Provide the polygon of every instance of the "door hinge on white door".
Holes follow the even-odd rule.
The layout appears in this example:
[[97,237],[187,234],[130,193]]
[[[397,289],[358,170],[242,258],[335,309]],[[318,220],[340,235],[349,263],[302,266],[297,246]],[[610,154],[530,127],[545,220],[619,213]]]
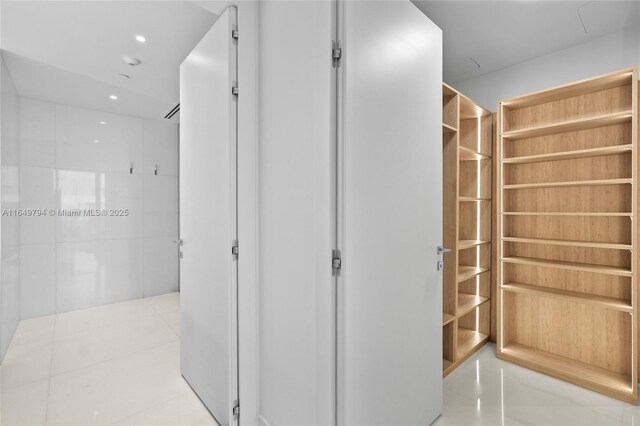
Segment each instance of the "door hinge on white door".
[[239,248],[237,240],[234,240],[232,243],[232,251],[231,249],[232,255],[232,260],[238,260],[239,250]]
[[239,92],[238,85],[236,81],[234,81],[232,87],[232,95],[236,96],[237,97]]
[[332,44],[332,56],[333,66],[336,67],[340,66],[341,59],[342,57],[342,51],[341,42],[339,41],[333,41]]
[[341,254],[340,250],[336,249],[332,250],[332,276],[339,276],[342,267]]
[[239,418],[240,412],[239,400],[237,398],[233,403],[232,413],[233,413],[234,420],[236,420]]
[[231,34],[233,39],[236,40],[238,40],[239,36],[239,32],[237,28],[234,27]]

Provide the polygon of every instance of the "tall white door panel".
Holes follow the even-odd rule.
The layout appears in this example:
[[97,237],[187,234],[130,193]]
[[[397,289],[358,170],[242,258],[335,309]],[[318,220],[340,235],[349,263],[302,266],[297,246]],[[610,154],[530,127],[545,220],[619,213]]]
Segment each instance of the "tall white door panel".
[[180,229],[183,242],[181,268],[181,370],[184,377],[221,425],[233,423],[232,406],[237,394],[237,264],[232,255],[232,243],[237,236],[236,216],[237,195],[236,156],[237,151],[236,130],[236,98],[232,93],[232,86],[236,77],[236,42],[232,37],[232,30],[236,22],[236,8],[228,8],[180,66],[181,139],[180,150]]
[[329,425],[334,423],[334,304],[333,299],[334,285],[331,274],[332,224],[332,110],[332,83],[336,72],[332,68],[330,53],[333,23],[332,2],[316,1],[263,1],[260,6],[260,49],[259,239],[259,414],[262,424],[283,426]]
[[442,239],[442,156],[441,125],[442,31],[409,1],[344,1],[342,14],[343,74],[343,123],[342,240],[343,270],[338,286],[340,293],[339,388],[339,425],[428,425],[440,414],[442,405],[441,314],[441,273],[436,270],[437,255],[436,250]]

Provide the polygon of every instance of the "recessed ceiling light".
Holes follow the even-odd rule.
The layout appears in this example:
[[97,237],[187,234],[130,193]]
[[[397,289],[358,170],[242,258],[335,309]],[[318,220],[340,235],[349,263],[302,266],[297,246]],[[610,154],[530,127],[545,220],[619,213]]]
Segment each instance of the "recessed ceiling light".
[[100,121],[99,124],[104,125],[107,123],[104,121]]
[[92,141],[95,143],[98,143],[100,141],[96,139]]
[[116,100],[119,98],[115,95],[111,95],[108,97],[112,100]]
[[143,43],[145,43],[147,38],[142,35],[136,35],[135,38],[138,42]]

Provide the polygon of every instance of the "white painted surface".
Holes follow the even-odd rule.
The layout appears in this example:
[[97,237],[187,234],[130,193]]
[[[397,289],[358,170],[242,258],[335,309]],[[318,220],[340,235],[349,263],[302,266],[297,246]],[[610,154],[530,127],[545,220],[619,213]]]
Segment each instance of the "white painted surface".
[[640,25],[640,2],[624,0],[586,1],[480,1],[473,0],[451,1],[413,0],[415,4],[443,30],[443,63],[444,80],[455,86],[461,81],[474,78],[579,44],[588,42],[631,26]]
[[237,398],[236,340],[237,334],[237,266],[231,255],[232,241],[237,238],[236,212],[237,202],[236,187],[237,183],[236,166],[237,143],[236,136],[236,101],[231,92],[233,82],[236,78],[236,45],[230,34],[236,22],[236,8],[228,8],[180,66],[180,92],[182,116],[180,130],[180,236],[184,241],[181,269],[181,318],[182,322],[181,369],[184,377],[220,423],[224,425],[233,423],[231,412],[233,400]]
[[259,217],[259,417],[272,425],[325,425],[333,423],[333,359],[334,353],[333,326],[333,284],[330,265],[332,242],[331,219],[332,166],[331,99],[332,68],[329,55],[332,36],[332,17],[331,2],[302,2],[268,1],[260,5],[260,74]]
[[[178,223],[177,162],[178,154],[177,125],[163,123],[21,97],[19,101],[21,208],[48,209],[129,209],[129,215],[122,217],[23,217],[19,220],[21,232],[21,317],[28,318],[178,290],[178,264],[176,240]],[[134,162],[134,174],[129,174],[129,164]],[[154,164],[158,164],[158,175],[154,175]]]
[[[0,89],[1,93],[0,106],[0,181],[1,185],[0,194],[1,209],[17,209],[20,205],[20,178],[18,132],[19,127],[18,120],[18,95],[15,87],[2,56],[0,56]],[[1,247],[0,280],[0,362],[10,343],[20,317],[20,234],[19,217],[2,215],[0,226]]]
[[[0,47],[7,52],[7,64],[14,77],[20,95],[66,104],[159,120],[175,105],[179,96],[179,64],[211,26],[217,16],[187,1],[116,1],[81,3],[71,1],[43,2],[26,1],[22,2],[3,2],[0,6],[2,30]],[[124,55],[139,58],[142,62],[138,67],[128,66],[122,59]],[[143,45],[135,40],[136,34],[142,34],[148,39]],[[120,98],[115,102],[107,98],[112,93]],[[130,75],[130,80],[120,77],[121,72]]]
[[42,425],[46,424],[85,425],[109,424],[130,425],[216,425],[214,420],[180,375],[179,362],[179,293],[171,293],[165,295],[135,300],[21,321],[2,367],[2,388],[0,404],[0,415],[3,425]]
[[460,82],[453,85],[460,91],[492,111],[496,110],[498,101],[504,99],[594,76],[628,67],[640,65],[640,24],[612,34],[533,59],[472,79]]
[[345,2],[343,28],[344,61],[343,130],[342,234],[343,274],[338,283],[340,306],[338,425],[428,425],[442,412],[442,329],[441,325],[442,275],[436,269],[436,248],[442,241],[442,160],[441,127],[442,31],[409,1],[401,2]]

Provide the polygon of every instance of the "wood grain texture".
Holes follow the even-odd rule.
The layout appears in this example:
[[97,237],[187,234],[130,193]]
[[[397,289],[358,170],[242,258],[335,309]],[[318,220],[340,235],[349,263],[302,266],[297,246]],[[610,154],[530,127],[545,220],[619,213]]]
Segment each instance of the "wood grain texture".
[[490,302],[491,292],[492,242],[493,238],[492,223],[493,162],[491,157],[493,152],[494,115],[449,86],[443,84],[443,171],[444,245],[454,251],[444,256],[445,265],[443,279],[443,376],[447,375],[487,341],[491,326],[491,311]]
[[622,71],[508,100],[499,103],[498,172],[500,182],[498,198],[499,228],[497,283],[498,356],[502,358],[628,402],[637,401],[638,360],[637,279],[637,226],[632,219],[638,209],[637,184],[638,92],[637,69],[627,69]]

